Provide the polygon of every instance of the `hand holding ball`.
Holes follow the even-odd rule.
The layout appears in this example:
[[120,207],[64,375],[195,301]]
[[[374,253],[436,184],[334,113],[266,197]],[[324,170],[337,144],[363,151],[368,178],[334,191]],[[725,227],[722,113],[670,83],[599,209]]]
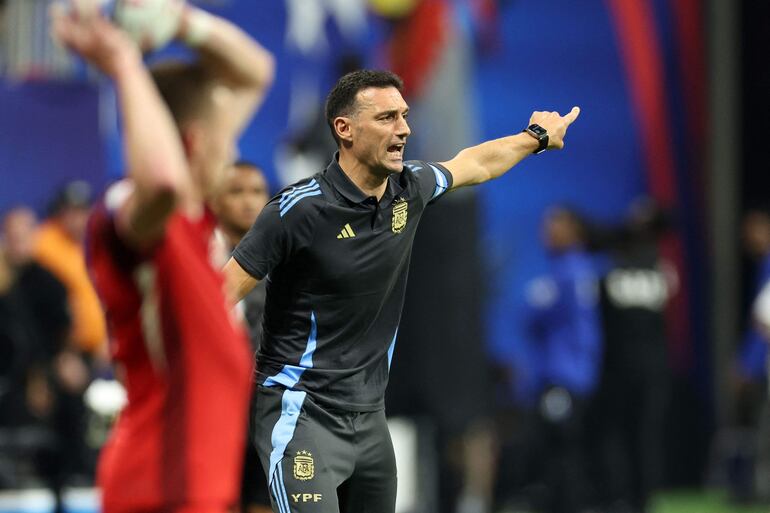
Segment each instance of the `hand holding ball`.
[[178,34],[186,4],[184,0],[69,0],[70,10],[80,19],[87,20],[101,14],[112,13],[113,22],[137,44],[144,50],[157,49],[167,44]]
[[160,48],[165,45],[175,37],[179,29],[185,6],[184,0],[116,0],[113,17],[116,24],[124,31],[144,50]]

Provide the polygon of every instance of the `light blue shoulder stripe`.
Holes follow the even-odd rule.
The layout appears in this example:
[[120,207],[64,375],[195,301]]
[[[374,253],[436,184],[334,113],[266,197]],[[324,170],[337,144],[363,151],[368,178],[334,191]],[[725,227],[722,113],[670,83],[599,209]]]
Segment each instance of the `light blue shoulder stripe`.
[[290,188],[290,189],[282,194],[281,199],[279,205],[281,208],[293,197],[303,192],[313,188],[318,188],[318,184],[316,180],[312,179],[309,183],[303,186]]
[[431,199],[434,199],[445,192],[448,187],[448,181],[446,177],[442,171],[432,164],[429,164],[433,171],[436,179],[436,186],[433,195]]
[[406,167],[407,167],[413,171],[411,172],[416,172],[422,170],[423,168],[424,167],[417,163],[405,163]]
[[316,188],[306,191],[294,197],[285,205],[280,212],[280,217],[282,217],[297,203],[304,198],[314,196],[321,195],[322,191],[316,186]]

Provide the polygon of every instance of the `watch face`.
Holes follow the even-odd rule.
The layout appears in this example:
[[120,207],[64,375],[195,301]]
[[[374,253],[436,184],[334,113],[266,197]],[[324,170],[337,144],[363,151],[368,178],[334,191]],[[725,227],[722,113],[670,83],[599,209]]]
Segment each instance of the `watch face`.
[[546,130],[540,126],[536,124],[533,124],[528,127],[528,129],[538,136],[542,136],[547,134]]

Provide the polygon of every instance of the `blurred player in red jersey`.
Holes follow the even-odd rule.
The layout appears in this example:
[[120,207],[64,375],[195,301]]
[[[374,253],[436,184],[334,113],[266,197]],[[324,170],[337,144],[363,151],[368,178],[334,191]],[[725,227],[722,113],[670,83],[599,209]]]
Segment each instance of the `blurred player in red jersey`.
[[128,178],[112,186],[89,219],[87,250],[90,271],[107,313],[114,361],[128,391],[128,401],[101,456],[98,474],[105,513],[165,511],[224,512],[236,503],[247,422],[251,361],[244,330],[231,319],[221,276],[212,260],[215,219],[205,205],[235,153],[235,141],[261,101],[273,76],[273,56],[228,21],[187,6],[177,36],[195,44],[200,59],[190,64],[166,64],[149,72],[144,65],[138,48],[118,29],[103,17],[78,17],[57,11],[53,17],[54,36],[114,80],[123,117]]

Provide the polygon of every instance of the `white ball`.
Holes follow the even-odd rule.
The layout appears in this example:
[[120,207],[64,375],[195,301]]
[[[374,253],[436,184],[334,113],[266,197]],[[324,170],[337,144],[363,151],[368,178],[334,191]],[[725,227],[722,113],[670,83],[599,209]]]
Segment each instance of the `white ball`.
[[185,4],[184,0],[116,0],[113,17],[116,24],[145,50],[158,48],[167,44],[177,34]]

